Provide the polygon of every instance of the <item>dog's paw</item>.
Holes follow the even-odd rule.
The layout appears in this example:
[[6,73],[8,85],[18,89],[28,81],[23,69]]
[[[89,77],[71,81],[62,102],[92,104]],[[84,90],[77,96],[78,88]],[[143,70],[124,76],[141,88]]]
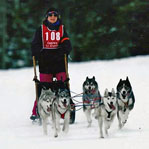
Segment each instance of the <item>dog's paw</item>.
[[91,127],[91,123],[89,123],[87,127],[89,127],[87,128]]
[[98,118],[98,116],[95,116],[96,121]]
[[93,113],[92,116],[97,120],[98,119],[98,115],[95,113]]
[[120,123],[119,125],[119,129],[123,129],[122,128],[124,125]]
[[104,139],[104,136],[100,136],[101,139]]
[[58,134],[55,134],[54,137],[57,138],[58,136]]
[[126,120],[122,122],[124,126],[125,123],[126,125],[127,120]]
[[46,136],[48,135],[47,130],[44,130],[43,134]]

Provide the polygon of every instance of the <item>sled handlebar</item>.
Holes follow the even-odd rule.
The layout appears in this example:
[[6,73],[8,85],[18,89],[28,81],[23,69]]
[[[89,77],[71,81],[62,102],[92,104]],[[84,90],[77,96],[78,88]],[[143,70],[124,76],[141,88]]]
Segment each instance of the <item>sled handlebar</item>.
[[[33,62],[34,72],[34,76],[33,80],[37,80],[37,76],[36,67],[36,63],[35,56],[33,56]],[[35,87],[36,95],[36,99],[38,102],[38,91],[37,82],[35,82]]]

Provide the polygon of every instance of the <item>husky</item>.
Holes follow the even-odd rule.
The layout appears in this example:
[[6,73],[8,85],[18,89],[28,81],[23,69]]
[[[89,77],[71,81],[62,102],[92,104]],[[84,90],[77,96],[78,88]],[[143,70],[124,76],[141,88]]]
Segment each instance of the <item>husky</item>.
[[93,117],[94,115],[96,119],[96,110],[101,103],[101,97],[98,87],[98,83],[96,81],[94,75],[93,78],[90,78],[86,77],[86,79],[83,84],[83,98],[82,96],[83,104],[83,110],[86,116],[88,124],[88,127],[90,127],[92,122],[91,116],[92,112],[92,109],[94,109]]
[[118,110],[117,115],[119,123],[119,127],[120,129],[124,126],[127,121],[129,113],[134,107],[135,99],[131,84],[128,78],[127,76],[126,80],[122,80],[121,78],[117,86],[117,92],[118,106]]
[[58,91],[56,95],[56,100],[54,100],[52,107],[52,117],[54,129],[54,137],[58,137],[58,132],[60,132],[60,120],[61,118],[64,119],[63,127],[62,129],[66,134],[69,130],[69,126],[70,116],[70,95],[68,90],[66,89],[58,89]]
[[108,137],[108,129],[110,128],[113,121],[117,113],[117,101],[116,94],[113,88],[112,87],[112,91],[110,93],[107,88],[106,90],[105,90],[103,98],[102,96],[103,104],[103,105],[98,108],[98,121],[100,132],[100,137],[103,138],[104,138],[103,133],[103,124],[104,122],[104,127],[105,133]]
[[50,116],[52,119],[52,106],[53,102],[56,97],[55,98],[55,94],[50,88],[48,89],[42,89],[41,92],[38,103],[37,108],[38,106],[38,111],[40,118],[40,125],[42,121],[43,127],[43,131],[46,136],[47,134],[47,121]]

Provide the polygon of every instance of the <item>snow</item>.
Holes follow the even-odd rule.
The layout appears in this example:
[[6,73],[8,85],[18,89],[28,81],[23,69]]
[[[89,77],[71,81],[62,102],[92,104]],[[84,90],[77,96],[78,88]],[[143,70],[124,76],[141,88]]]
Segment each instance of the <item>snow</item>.
[[[136,100],[135,107],[131,112],[128,119],[127,123],[122,130],[118,130],[118,122],[116,117],[109,131],[109,136],[102,139],[99,138],[99,133],[98,122],[93,118],[93,122],[91,127],[87,129],[87,121],[82,109],[76,112],[76,120],[75,124],[71,125],[69,131],[66,135],[62,131],[57,139],[53,137],[53,131],[50,125],[48,128],[49,135],[44,137],[42,127],[37,125],[33,125],[29,118],[31,114],[33,104],[35,96],[35,92],[34,83],[32,80],[33,76],[33,68],[28,68],[13,70],[0,70],[0,102],[1,100],[0,109],[0,149],[27,149],[25,148],[33,149],[48,149],[46,148],[55,149],[70,149],[83,148],[88,149],[97,147],[100,148],[108,148],[123,149],[127,148],[132,149],[148,148],[149,144],[149,109],[149,93],[148,95],[149,87],[149,56],[139,56],[137,57],[111,60],[107,61],[93,61],[81,63],[69,63],[69,70],[71,90],[77,93],[82,93],[82,84],[88,75],[90,77],[95,76],[97,81],[99,85],[99,89],[102,95],[107,87],[110,91],[114,87],[116,90],[116,86],[120,78],[124,79],[128,76],[132,85]],[[81,102],[81,97],[75,99]]]

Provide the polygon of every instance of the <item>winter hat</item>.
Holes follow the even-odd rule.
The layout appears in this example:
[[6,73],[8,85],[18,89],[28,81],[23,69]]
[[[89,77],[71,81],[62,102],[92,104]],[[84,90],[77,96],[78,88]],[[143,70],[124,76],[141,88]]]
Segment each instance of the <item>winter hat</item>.
[[52,7],[54,8],[49,8],[46,12],[46,20],[51,12],[52,13],[53,13],[57,15],[58,19],[60,19],[60,13],[59,12],[56,8]]

